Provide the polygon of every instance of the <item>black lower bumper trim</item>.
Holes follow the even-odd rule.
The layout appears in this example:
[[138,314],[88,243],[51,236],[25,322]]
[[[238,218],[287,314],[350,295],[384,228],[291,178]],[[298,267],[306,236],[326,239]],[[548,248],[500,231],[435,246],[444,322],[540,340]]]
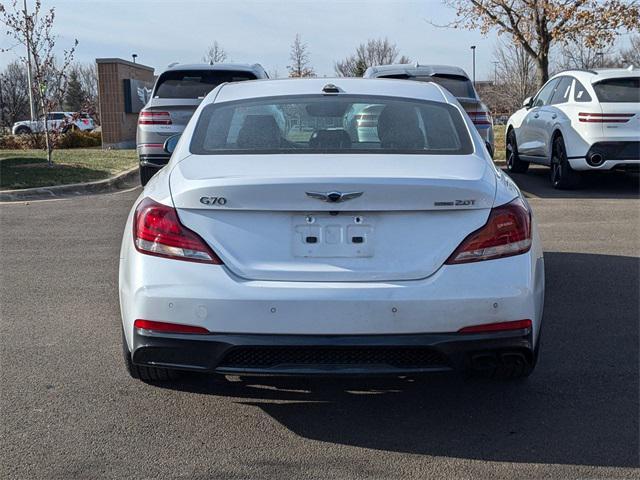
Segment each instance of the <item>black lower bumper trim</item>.
[[385,335],[262,335],[243,334],[170,335],[135,329],[132,359],[135,364],[215,373],[236,374],[311,375],[395,374],[463,370],[487,361],[491,358],[506,358],[511,355],[531,361],[533,357],[532,335],[530,329],[484,334],[470,334],[448,333]]

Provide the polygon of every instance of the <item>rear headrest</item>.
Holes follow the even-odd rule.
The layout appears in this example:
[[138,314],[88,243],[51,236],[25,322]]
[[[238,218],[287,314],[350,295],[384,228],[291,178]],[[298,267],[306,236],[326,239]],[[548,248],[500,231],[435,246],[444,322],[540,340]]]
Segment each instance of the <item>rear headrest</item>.
[[250,115],[245,118],[243,125],[238,134],[237,144],[239,148],[271,149],[280,147],[282,138],[280,131],[275,119],[272,115]]
[[425,144],[424,135],[419,126],[417,114],[414,107],[399,105],[387,105],[381,113],[378,120],[378,136],[382,148],[401,149],[423,149]]
[[351,147],[352,141],[348,133],[342,129],[328,129],[324,130],[320,130],[314,131],[309,140],[309,147],[313,149],[325,150],[348,149]]

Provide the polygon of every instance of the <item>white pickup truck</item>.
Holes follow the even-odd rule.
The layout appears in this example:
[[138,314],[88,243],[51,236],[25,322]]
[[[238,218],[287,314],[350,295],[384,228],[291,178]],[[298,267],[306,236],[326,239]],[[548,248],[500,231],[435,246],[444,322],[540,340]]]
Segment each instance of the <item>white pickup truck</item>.
[[[84,113],[79,114],[72,112],[52,112],[47,115],[46,123],[48,131],[59,131],[66,132],[71,130],[90,131],[94,129],[95,125],[93,120],[88,114]],[[44,132],[44,120],[38,120],[34,121],[26,120],[14,123],[12,129],[12,133],[16,135]]]

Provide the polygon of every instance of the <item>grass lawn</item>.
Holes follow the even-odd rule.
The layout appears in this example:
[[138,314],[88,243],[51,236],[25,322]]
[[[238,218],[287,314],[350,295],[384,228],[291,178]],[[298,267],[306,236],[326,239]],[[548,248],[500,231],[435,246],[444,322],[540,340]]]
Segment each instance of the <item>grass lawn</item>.
[[46,152],[39,150],[0,150],[0,190],[16,189],[68,184],[93,181],[107,178],[137,165],[136,150],[69,149],[53,151],[53,167],[47,167]]
[[497,125],[493,127],[495,136],[494,143],[495,147],[494,160],[498,160],[505,161],[505,125]]

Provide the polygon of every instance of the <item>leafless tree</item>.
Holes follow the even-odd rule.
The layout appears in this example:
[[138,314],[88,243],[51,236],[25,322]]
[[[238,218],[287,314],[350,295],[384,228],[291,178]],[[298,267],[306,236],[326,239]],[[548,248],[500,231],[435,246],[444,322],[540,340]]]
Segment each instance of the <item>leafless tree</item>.
[[218,42],[219,41],[215,41],[207,50],[202,58],[203,62],[210,63],[210,64],[221,63],[227,60],[228,56],[227,52],[223,48]]
[[289,77],[301,78],[302,77],[315,77],[316,75],[313,69],[310,65],[309,53],[307,44],[302,42],[300,34],[296,34],[294,42],[291,46],[290,57],[291,65],[287,67],[289,71]]
[[71,73],[75,73],[80,83],[84,100],[82,111],[89,114],[99,125],[100,123],[98,92],[97,68],[95,63],[82,63],[76,62],[71,67]]
[[520,108],[523,100],[534,93],[536,89],[536,68],[534,60],[528,55],[522,46],[507,41],[498,41],[493,54],[495,69],[495,78],[494,84],[482,88],[481,96],[492,112],[497,113],[510,113]]
[[621,66],[626,67],[632,65],[636,68],[640,68],[640,33],[631,37],[630,44],[628,48],[622,48],[619,55],[620,59]]
[[600,48],[588,46],[581,37],[577,37],[576,39],[565,43],[561,46],[557,61],[557,70],[580,69],[587,69],[617,67],[620,61],[616,54],[611,47],[606,47]]
[[[14,0],[9,8],[0,2],[0,23],[4,24],[7,30],[7,35],[17,43],[27,48],[31,56],[32,72],[34,86],[37,92],[41,118],[43,122],[48,165],[52,166],[52,153],[56,145],[59,132],[50,132],[47,126],[46,118],[51,110],[63,101],[66,82],[66,74],[73,58],[78,41],[74,41],[73,46],[63,51],[62,60],[58,63],[55,56],[56,42],[56,37],[53,30],[55,17],[55,9],[42,10],[42,0],[35,0],[31,12],[19,9],[16,0]],[[26,63],[26,57],[21,59]]]
[[20,61],[13,61],[7,65],[2,73],[0,73],[0,123],[2,127],[11,127],[15,122],[29,118],[29,108],[28,87],[26,67]]
[[400,56],[398,48],[396,44],[390,43],[388,39],[370,39],[365,43],[360,44],[357,48],[355,53],[342,60],[335,63],[334,70],[338,76],[351,77],[358,77],[363,75],[367,68],[373,66],[397,63],[409,63],[410,59],[405,56]]
[[478,29],[483,33],[496,29],[499,34],[507,34],[511,40],[521,45],[536,64],[538,86],[542,86],[549,78],[550,54],[554,46],[581,38],[586,46],[600,50],[613,43],[621,30],[637,30],[640,23],[640,5],[638,0],[442,0],[444,4],[456,9],[457,20],[447,26]]

